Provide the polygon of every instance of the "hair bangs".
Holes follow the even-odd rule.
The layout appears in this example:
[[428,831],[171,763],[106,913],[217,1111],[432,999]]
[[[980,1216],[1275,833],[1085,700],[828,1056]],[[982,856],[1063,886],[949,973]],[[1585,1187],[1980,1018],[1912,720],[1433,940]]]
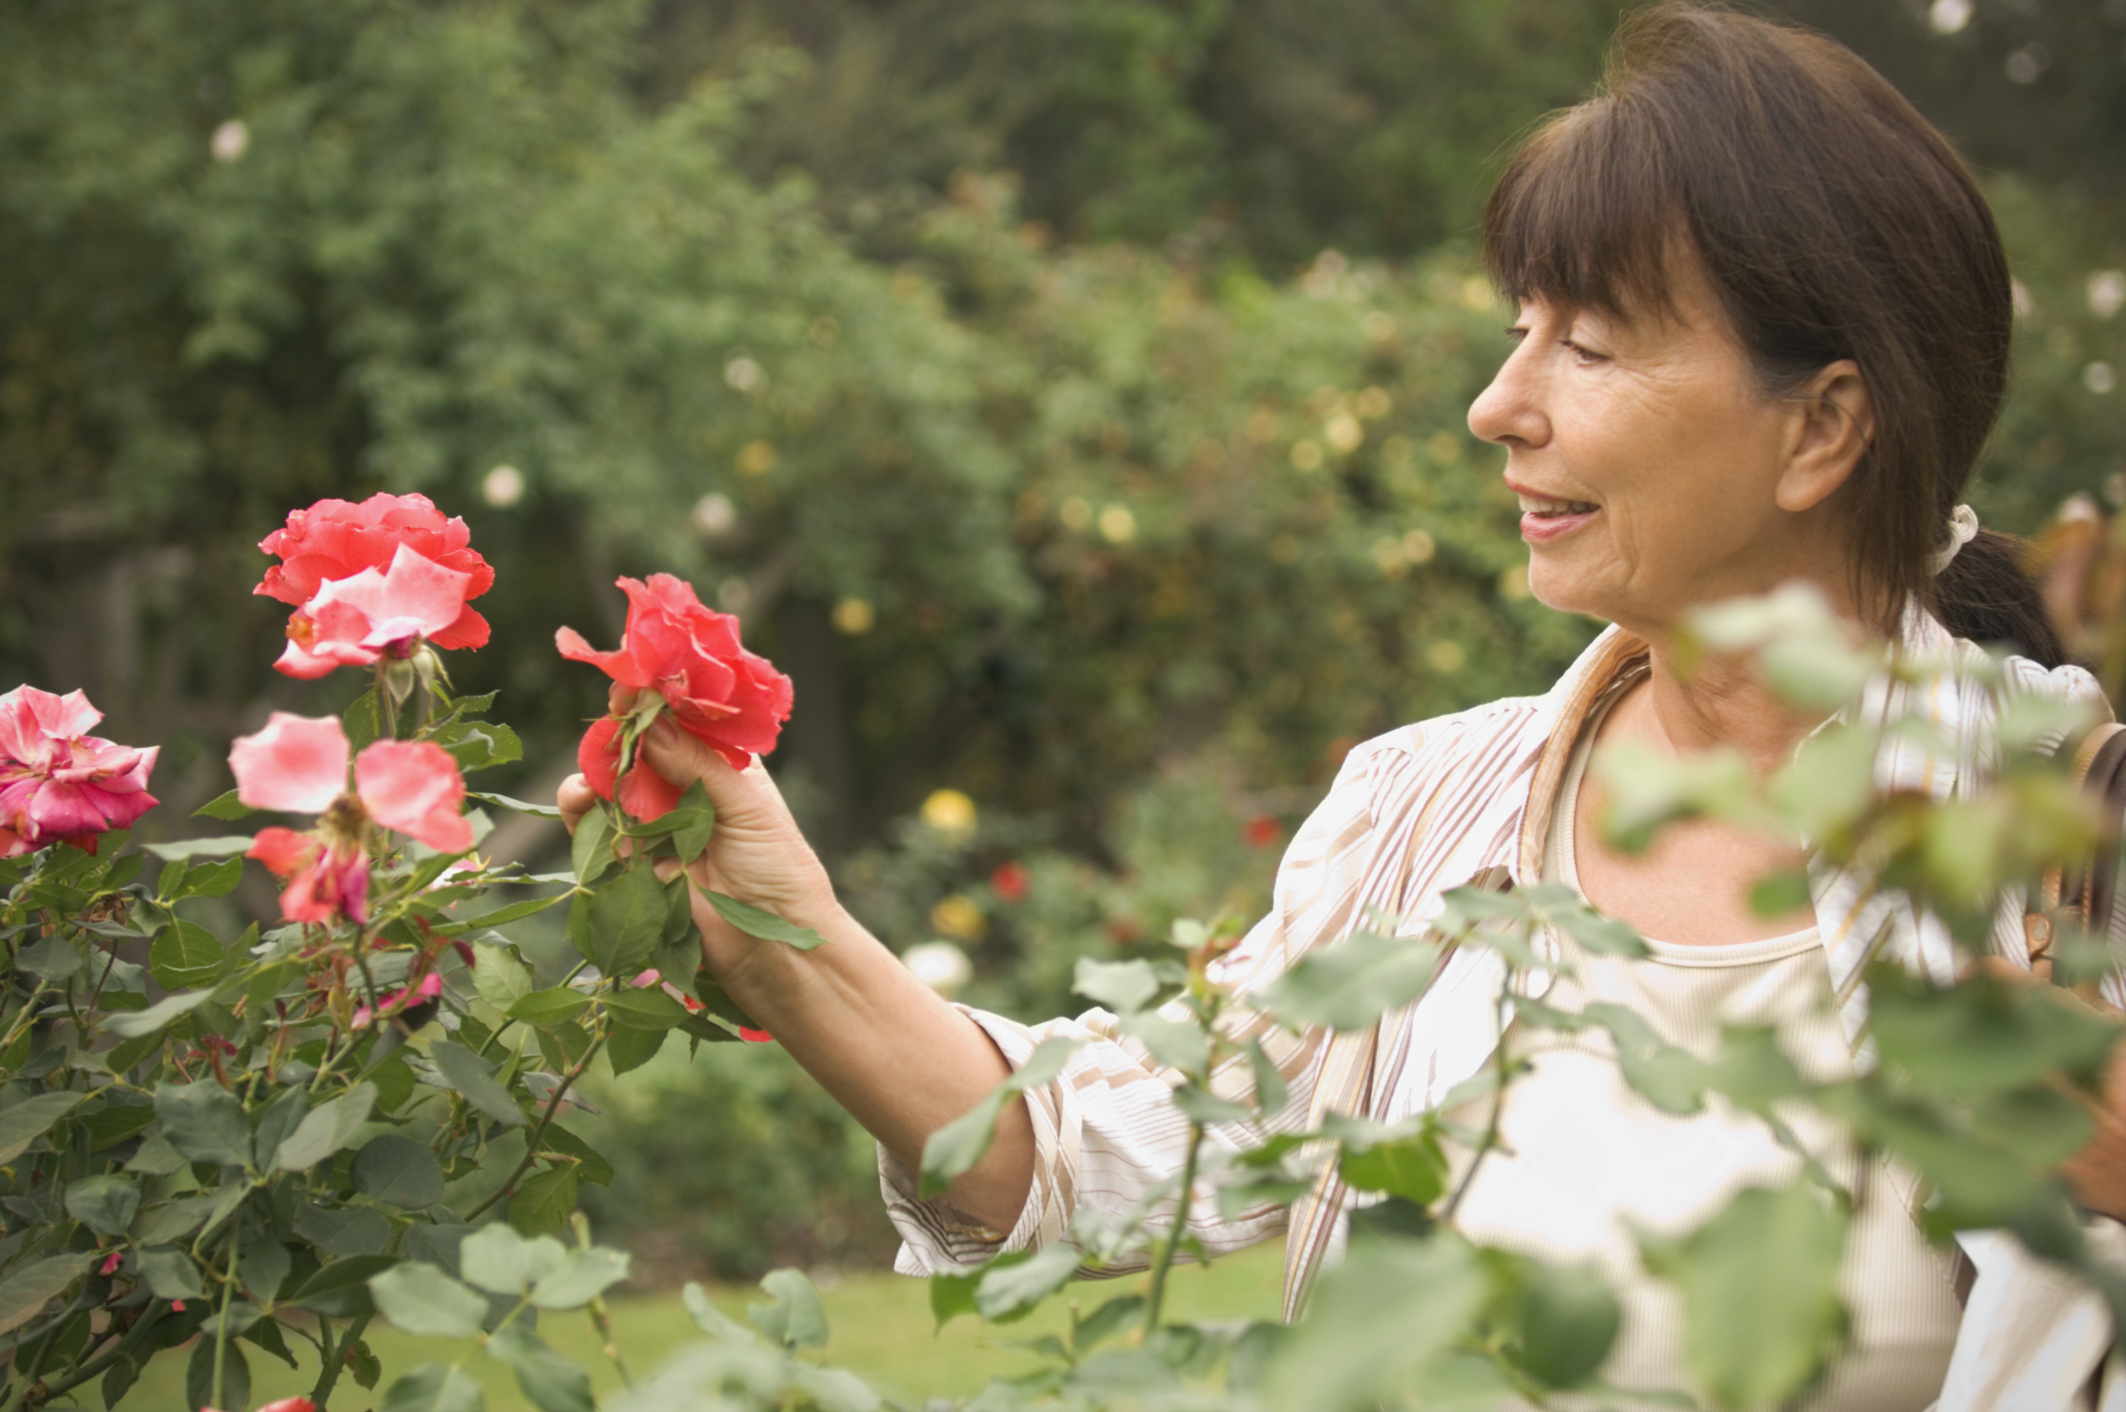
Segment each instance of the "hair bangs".
[[1537,299],[1626,319],[1674,313],[1670,261],[1678,246],[1689,247],[1686,201],[1656,138],[1627,106],[1605,96],[1554,116],[1521,147],[1494,189],[1483,216],[1480,254],[1497,287],[1514,301]]

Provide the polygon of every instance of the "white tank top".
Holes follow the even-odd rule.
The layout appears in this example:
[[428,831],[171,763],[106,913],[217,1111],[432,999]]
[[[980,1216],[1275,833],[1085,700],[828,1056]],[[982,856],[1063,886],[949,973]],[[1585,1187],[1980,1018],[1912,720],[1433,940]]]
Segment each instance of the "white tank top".
[[[1715,1099],[1694,1117],[1671,1116],[1638,1097],[1622,1081],[1606,1031],[1566,1035],[1514,1025],[1507,1045],[1533,1066],[1510,1086],[1502,1121],[1502,1147],[1485,1157],[1455,1222],[1471,1239],[1554,1260],[1592,1262],[1618,1291],[1625,1318],[1602,1379],[1621,1389],[1696,1391],[1683,1354],[1684,1311],[1675,1288],[1646,1274],[1638,1264],[1632,1227],[1668,1235],[1688,1233],[1748,1185],[1782,1185],[1797,1178],[1801,1165],[1759,1121]],[[1824,1081],[1853,1071],[1814,928],[1780,937],[1730,945],[1688,946],[1650,940],[1644,961],[1589,956],[1564,943],[1576,976],[1560,976],[1545,1002],[1566,1011],[1603,1001],[1637,1010],[1668,1043],[1711,1058],[1723,1023],[1776,1023],[1787,1053],[1806,1075]],[[1853,1329],[1849,1348],[1805,1407],[1811,1412],[1918,1412],[1937,1398],[1960,1321],[1947,1253],[1929,1248],[1883,1172],[1877,1171],[1848,1244],[1840,1284]],[[1578,886],[1570,826],[1597,722],[1591,719],[1559,790],[1544,865],[1544,879]],[[1858,1162],[1833,1126],[1803,1114],[1792,1123],[1802,1141],[1850,1190]],[[1489,1098],[1462,1105],[1445,1116],[1478,1132],[1489,1115]],[[1468,1168],[1469,1150],[1451,1149],[1455,1180]]]

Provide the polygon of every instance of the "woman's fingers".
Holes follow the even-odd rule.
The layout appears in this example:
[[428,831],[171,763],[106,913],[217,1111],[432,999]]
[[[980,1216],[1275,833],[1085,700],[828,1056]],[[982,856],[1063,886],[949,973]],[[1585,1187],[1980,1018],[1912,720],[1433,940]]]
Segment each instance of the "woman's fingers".
[[556,801],[565,828],[572,836],[581,819],[597,803],[597,797],[579,772],[568,777],[557,790]]

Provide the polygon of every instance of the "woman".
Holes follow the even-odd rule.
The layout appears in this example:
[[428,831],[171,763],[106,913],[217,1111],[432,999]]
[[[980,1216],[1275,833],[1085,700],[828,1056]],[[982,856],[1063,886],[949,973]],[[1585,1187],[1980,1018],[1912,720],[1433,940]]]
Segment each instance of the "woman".
[[[1857,974],[1871,945],[1945,981],[1955,964],[1943,929],[1857,877],[1818,868],[1813,908],[1765,919],[1746,905],[1753,881],[1808,862],[1801,843],[1707,821],[1677,826],[1639,858],[1612,851],[1592,825],[1599,790],[1580,782],[1590,748],[1622,741],[1681,756],[1731,746],[1768,773],[1819,723],[1783,705],[1742,661],[1680,666],[1678,625],[1694,605],[1804,581],[1853,623],[1931,652],[1958,638],[2019,643],[2009,676],[2017,689],[2096,699],[2094,681],[2059,657],[2007,540],[1979,530],[1958,501],[2004,391],[2012,314],[2007,266],[1987,208],[1948,144],[1870,69],[1832,41],[1722,11],[1663,5],[1627,25],[1603,94],[1553,119],[1515,156],[1486,211],[1484,252],[1517,309],[1506,363],[1469,413],[1474,433],[1505,448],[1538,599],[1614,623],[1551,692],[1405,728],[1357,748],[1282,865],[1272,910],[1225,966],[1243,992],[1350,930],[1368,905],[1421,919],[1469,880],[1574,881],[1595,905],[1657,940],[1650,960],[1581,966],[1580,999],[1625,999],[1678,1043],[1700,1044],[1721,1018],[1783,1016],[1808,1063],[1835,1073],[1866,1010]],[[660,724],[647,759],[673,782],[703,780],[719,813],[701,880],[822,932],[832,944],[806,953],[751,941],[696,902],[709,965],[733,996],[877,1136],[906,1271],[924,1274],[1062,1237],[1079,1207],[1127,1208],[1180,1165],[1181,1122],[1148,1055],[1093,1015],[1031,1028],[939,1002],[845,911],[761,769],[733,773],[710,750]],[[1627,1329],[1607,1376],[1640,1387],[1683,1382],[1675,1307],[1630,1261],[1626,1220],[1686,1229],[1742,1182],[1781,1175],[1791,1159],[1717,1117],[1654,1121],[1593,1047],[1510,1034],[1534,1062],[1505,1115],[1511,1155],[1487,1160],[1458,1217],[1486,1239],[1599,1262],[1626,1287]],[[2060,1397],[2030,1402],[2026,1363],[1971,1335],[1950,1365],[1961,1319],[1945,1254],[1929,1249],[1897,1203],[1876,1201],[1852,1244],[1846,1288],[1855,1339],[1820,1405],[1859,1408],[1946,1406],[2063,1405],[2101,1348],[2045,1349]],[[1267,1130],[1303,1131],[1329,1108],[1391,1119],[1434,1106],[1492,1055],[1496,958],[1465,948],[1419,1001],[1362,1035],[1292,1037],[1254,1022],[1294,1095]],[[1062,1077],[1007,1108],[986,1158],[938,1201],[917,1201],[910,1173],[929,1134],[973,1105],[1052,1032],[1087,1039]],[[1214,1252],[1288,1230],[1290,1308],[1333,1247],[1351,1197],[1330,1172],[1298,1206],[1191,1219]],[[1945,678],[1935,704],[1946,728],[1968,734],[1982,723],[1983,697]],[[2012,1251],[1986,1250],[1976,1308],[2018,1298]],[[1956,764],[1889,758],[1884,768],[1940,795],[1957,787]],[[2027,968],[2021,933],[2004,927],[1997,949]],[[590,804],[579,780],[562,791],[572,816]],[[1233,1128],[1220,1141],[1261,1142],[1265,1130]]]

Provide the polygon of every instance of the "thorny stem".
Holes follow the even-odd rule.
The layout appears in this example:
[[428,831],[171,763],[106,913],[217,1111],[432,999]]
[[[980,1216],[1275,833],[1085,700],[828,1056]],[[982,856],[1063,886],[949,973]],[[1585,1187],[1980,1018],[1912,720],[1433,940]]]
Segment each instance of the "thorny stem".
[[540,1149],[540,1141],[556,1115],[559,1106],[573,1083],[581,1076],[604,1043],[604,1038],[600,1037],[592,1042],[582,1058],[565,1074],[549,1099],[537,1125],[527,1141],[525,1153],[508,1177],[487,1197],[466,1214],[465,1221],[470,1223],[505,1197],[536,1159]]
[[[322,1356],[320,1377],[311,1394],[311,1400],[320,1408],[326,1407],[345,1361],[346,1351],[360,1340],[373,1315],[365,1314],[356,1319],[339,1342],[337,1354],[331,1353],[329,1337],[326,1342],[327,1352]],[[320,1322],[321,1332],[330,1321],[321,1315]]]
[[1143,1330],[1147,1337],[1158,1329],[1168,1277],[1186,1229],[1204,1132],[1202,1124],[1191,1120],[1190,1136],[1172,1228],[1158,1249],[1152,1269]]
[[237,1267],[239,1243],[233,1230],[230,1237],[227,1269],[220,1314],[216,1329],[211,1386],[213,1404],[219,1406],[223,1404],[225,1361],[229,1341],[228,1314],[238,1280]]
[[162,1317],[160,1310],[151,1305],[141,1318],[117,1340],[115,1344],[89,1360],[78,1365],[62,1380],[48,1388],[47,1398],[54,1399],[98,1377],[121,1358],[128,1357],[137,1346],[145,1341]]
[[1485,1156],[1497,1146],[1507,1088],[1510,1078],[1510,1060],[1507,1050],[1507,997],[1510,993],[1514,973],[1510,968],[1494,1006],[1497,1041],[1494,1052],[1497,1070],[1497,1078],[1484,1134],[1455,1190],[1441,1211],[1441,1224],[1451,1224]]

